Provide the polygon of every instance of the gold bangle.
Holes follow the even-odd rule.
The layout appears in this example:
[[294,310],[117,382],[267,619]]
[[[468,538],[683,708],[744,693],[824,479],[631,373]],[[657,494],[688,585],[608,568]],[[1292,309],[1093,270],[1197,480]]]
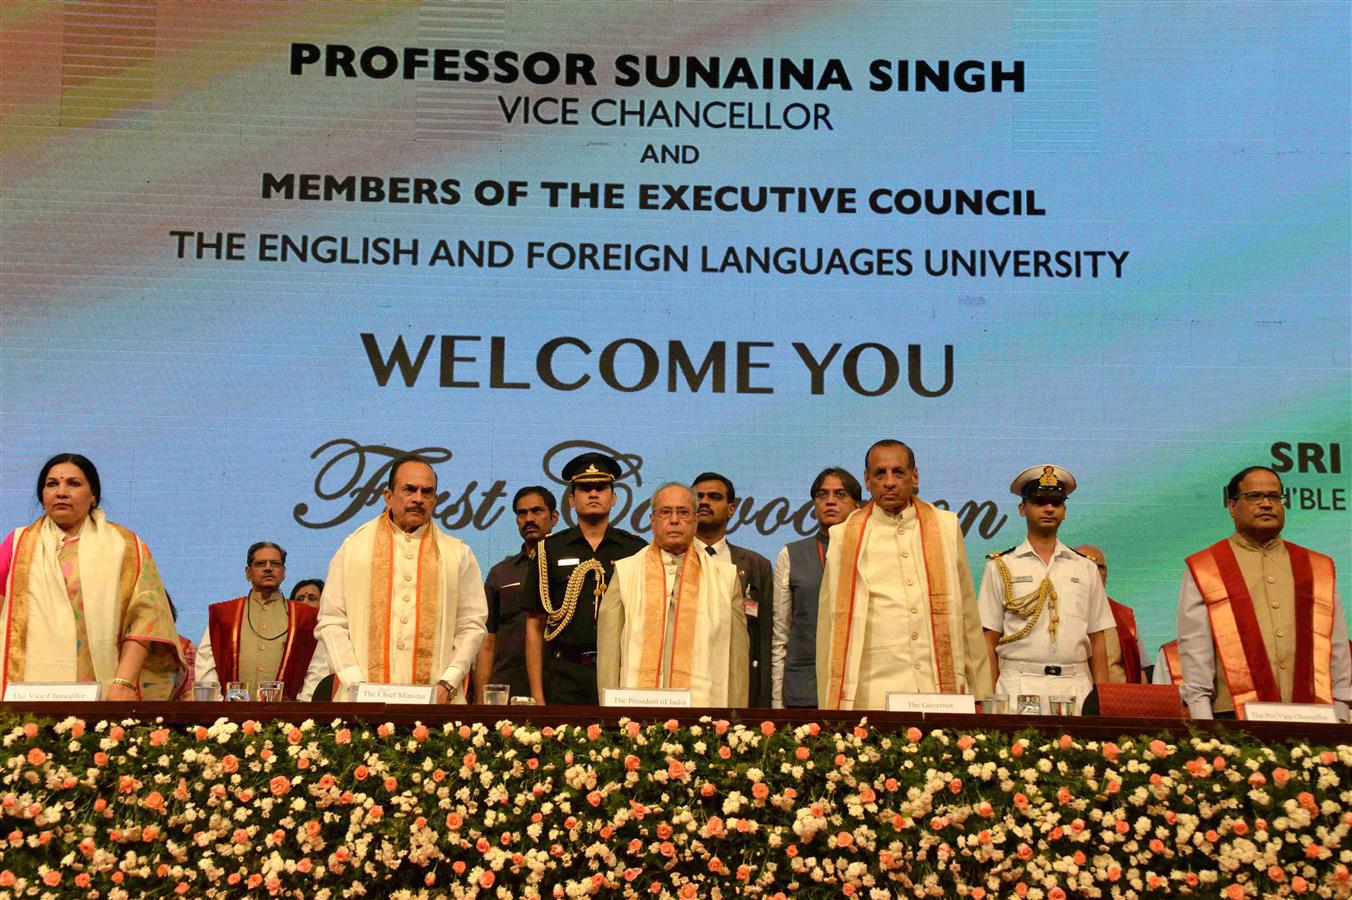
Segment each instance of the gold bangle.
[[111,684],[124,687],[136,691],[138,688],[135,682],[125,678],[119,677],[115,677],[111,680]]

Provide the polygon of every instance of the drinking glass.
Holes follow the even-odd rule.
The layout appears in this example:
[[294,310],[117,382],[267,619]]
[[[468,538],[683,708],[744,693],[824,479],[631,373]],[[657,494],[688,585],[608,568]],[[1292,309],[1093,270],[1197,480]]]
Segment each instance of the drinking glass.
[[1072,695],[1051,695],[1049,699],[1051,714],[1058,716],[1073,716],[1077,714],[1077,706],[1076,697]]
[[236,702],[241,701],[246,702],[251,699],[246,681],[233,681],[226,684],[225,700],[231,702]]
[[1019,694],[1017,697],[1017,712],[1021,715],[1041,715],[1041,700],[1040,695],[1034,694]]
[[204,702],[218,701],[221,699],[219,683],[212,681],[199,681],[194,683],[193,688],[193,701]]
[[989,714],[1004,714],[1008,712],[1009,697],[1005,694],[993,694],[982,698],[982,712]]
[[510,684],[491,683],[485,685],[484,696],[484,703],[487,705],[508,705],[510,692]]
[[261,681],[258,685],[256,699],[260,702],[278,702],[282,700],[284,689],[284,681]]

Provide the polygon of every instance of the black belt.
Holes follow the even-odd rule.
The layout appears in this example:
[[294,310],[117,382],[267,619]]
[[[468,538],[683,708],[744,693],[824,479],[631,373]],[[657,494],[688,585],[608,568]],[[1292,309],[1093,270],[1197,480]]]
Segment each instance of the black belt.
[[552,648],[556,657],[578,665],[589,666],[596,666],[597,651],[581,651],[566,645],[553,644]]

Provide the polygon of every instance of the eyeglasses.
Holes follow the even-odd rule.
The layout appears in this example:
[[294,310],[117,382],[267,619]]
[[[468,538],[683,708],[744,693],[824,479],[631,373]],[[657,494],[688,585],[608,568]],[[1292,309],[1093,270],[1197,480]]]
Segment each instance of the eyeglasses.
[[1250,491],[1248,492],[1242,492],[1237,495],[1237,499],[1241,499],[1251,504],[1256,505],[1266,500],[1276,504],[1282,504],[1284,501],[1284,493],[1279,491],[1267,492]]
[[280,561],[261,560],[257,560],[250,565],[256,568],[285,568],[285,563]]
[[851,498],[850,493],[844,489],[828,490],[823,488],[818,490],[812,495],[813,499],[819,501],[833,498],[839,501],[843,501]]
[[693,515],[693,511],[687,507],[680,507],[676,508],[668,507],[664,507],[653,511],[654,517],[664,519],[671,519],[682,521],[691,519]]

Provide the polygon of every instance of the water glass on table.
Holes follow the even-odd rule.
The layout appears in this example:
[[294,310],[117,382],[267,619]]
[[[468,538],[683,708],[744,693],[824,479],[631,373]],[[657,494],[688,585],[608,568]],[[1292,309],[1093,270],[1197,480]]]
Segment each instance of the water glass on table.
[[1077,698],[1072,695],[1051,695],[1049,701],[1051,714],[1057,716],[1073,716],[1078,714],[1078,707]]
[[508,705],[510,690],[510,684],[494,683],[485,684],[484,693],[484,704],[497,706]]
[[246,681],[233,681],[226,684],[225,700],[229,702],[248,702],[251,698]]
[[193,683],[193,700],[199,702],[211,702],[221,700],[220,686],[217,682],[211,681],[198,681]]
[[981,711],[986,714],[1006,714],[1008,711],[1009,697],[1005,694],[994,694],[983,697],[981,701]]
[[1041,706],[1041,696],[1034,694],[1019,694],[1017,697],[1017,713],[1021,715],[1040,715],[1042,711]]
[[278,702],[282,700],[284,691],[284,682],[272,680],[273,681],[262,681],[258,683],[256,699],[260,702]]

